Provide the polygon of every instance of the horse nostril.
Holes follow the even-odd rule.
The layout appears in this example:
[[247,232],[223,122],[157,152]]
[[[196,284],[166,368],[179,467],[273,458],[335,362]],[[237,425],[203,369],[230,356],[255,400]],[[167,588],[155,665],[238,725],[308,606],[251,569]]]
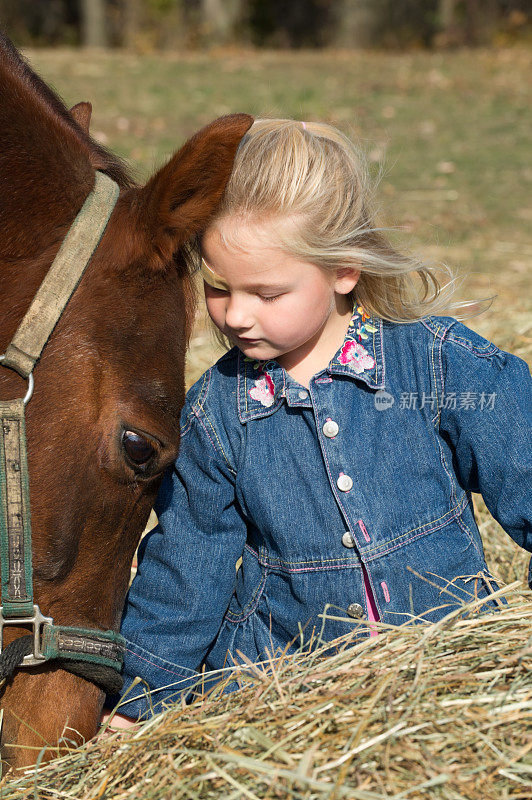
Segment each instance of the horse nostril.
[[133,464],[139,466],[143,466],[155,455],[156,451],[151,442],[141,435],[135,432],[128,430],[124,430],[122,437],[122,444],[126,454]]

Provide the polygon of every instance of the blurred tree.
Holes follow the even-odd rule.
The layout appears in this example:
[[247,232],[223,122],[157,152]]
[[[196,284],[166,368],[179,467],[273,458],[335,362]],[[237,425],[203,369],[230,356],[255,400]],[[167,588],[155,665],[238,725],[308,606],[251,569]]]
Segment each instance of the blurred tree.
[[[530,30],[532,19],[532,0],[288,0],[150,0],[0,0],[0,24],[18,44],[82,44],[136,47],[142,49],[196,48],[215,43],[239,42],[278,47],[320,47],[324,46],[405,48],[410,47],[448,47],[514,41]],[[496,39],[498,30],[503,38]]]
[[367,47],[391,47],[402,48],[414,46],[430,47],[471,46],[490,43],[497,28],[503,20],[518,13],[521,26],[531,10],[531,0],[339,0],[336,4],[336,34],[333,42],[344,46]]
[[123,8],[122,12],[123,18],[123,31],[122,44],[129,48],[134,47],[137,43],[141,20],[141,6],[142,0],[123,0]]
[[17,44],[22,45],[33,43],[47,44],[72,43],[77,37],[78,16],[77,11],[78,0],[0,0],[0,25]]
[[440,6],[439,10],[440,24],[442,43],[446,42],[451,42],[457,38],[457,23],[456,10],[457,0],[440,0]]
[[438,0],[338,0],[336,7],[336,30],[335,43],[343,46],[360,47],[383,47],[401,48],[407,46],[430,46],[431,40],[437,28]]
[[187,32],[189,27],[189,13],[191,6],[197,4],[197,0],[121,0],[122,35],[118,42],[125,46],[142,50],[157,49],[171,49],[176,47],[193,46],[194,42],[188,40]]
[[234,40],[242,18],[243,4],[243,0],[201,0],[202,28],[203,35],[206,40],[212,43],[227,43]]
[[344,0],[292,0],[288,3],[284,0],[247,0],[247,21],[253,43],[260,46],[295,47],[319,47],[330,43],[333,23],[336,17],[336,7],[342,4]]
[[80,10],[81,12],[81,22],[82,42],[85,47],[106,47],[108,42],[106,19],[106,4],[105,0],[81,0]]
[[498,19],[503,11],[502,4],[499,0],[440,0],[438,17],[439,29],[435,35],[432,44],[441,47],[447,47],[465,45],[471,46],[489,42],[497,25]]
[[336,11],[336,22],[334,40],[335,45],[347,47],[367,47],[374,44],[376,33],[380,25],[383,11],[379,4],[368,0],[339,0]]

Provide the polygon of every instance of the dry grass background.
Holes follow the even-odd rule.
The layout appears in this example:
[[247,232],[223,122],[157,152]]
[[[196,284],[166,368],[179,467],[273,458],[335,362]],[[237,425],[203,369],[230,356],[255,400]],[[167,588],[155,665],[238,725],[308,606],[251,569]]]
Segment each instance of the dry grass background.
[[[496,524],[478,495],[475,505],[490,568],[509,597],[510,607],[496,616],[480,615],[475,605],[432,626],[388,630],[323,660],[318,652],[280,660],[270,674],[252,668],[242,673],[243,691],[228,695],[213,694],[188,707],[175,706],[128,736],[90,743],[15,782],[2,782],[3,800],[38,798],[108,799],[132,798],[315,798],[369,800],[412,798],[503,800],[532,797],[532,604],[523,584],[528,558]],[[83,53],[67,50],[30,52],[30,60],[70,104],[86,98],[94,102],[93,134],[132,163],[142,180],[191,133],[214,117],[231,111],[329,121],[363,142],[375,174],[384,167],[379,189],[382,223],[394,228],[391,239],[428,260],[447,262],[467,277],[460,296],[470,298],[497,294],[489,311],[465,323],[502,347],[530,361],[532,337],[530,269],[532,263],[529,140],[531,126],[530,49],[519,47],[510,49],[404,54],[365,52],[282,53],[221,51],[165,57]],[[190,385],[219,353],[200,314],[189,352],[187,380]]]

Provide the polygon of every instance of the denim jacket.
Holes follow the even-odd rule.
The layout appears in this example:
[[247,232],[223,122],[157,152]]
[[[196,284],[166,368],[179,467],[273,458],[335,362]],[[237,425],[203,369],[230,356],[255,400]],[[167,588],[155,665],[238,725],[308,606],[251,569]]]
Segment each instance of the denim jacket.
[[251,661],[263,660],[280,648],[293,649],[316,634],[325,642],[360,627],[360,636],[369,636],[368,626],[361,624],[369,611],[364,582],[365,571],[380,619],[395,626],[413,620],[437,620],[464,602],[490,593],[490,581],[470,494],[479,491],[492,515],[519,546],[532,551],[531,435],[532,383],[528,366],[451,317],[426,317],[417,322],[400,324],[369,317],[357,306],[344,342],[328,366],[311,379],[309,390],[297,383],[276,361],[254,362],[235,348],[225,355],[189,390],[182,414],[180,455],[165,475],[155,507],[160,524],[141,542],[138,571],[129,592],[121,630],[127,641],[124,694],[137,674],[151,687],[150,700],[135,686],[119,710],[133,717],[144,715],[190,684],[198,669],[217,670],[242,662],[239,652]]

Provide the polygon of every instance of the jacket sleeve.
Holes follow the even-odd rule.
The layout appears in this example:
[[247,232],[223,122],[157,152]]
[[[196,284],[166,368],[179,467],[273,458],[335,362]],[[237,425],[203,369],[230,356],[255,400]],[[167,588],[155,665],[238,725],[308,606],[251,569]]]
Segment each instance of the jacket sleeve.
[[[121,629],[126,641],[123,688],[119,696],[108,698],[107,705],[114,704],[127,693],[119,708],[119,712],[138,719],[160,710],[163,702],[176,699],[198,681],[198,669],[220,628],[236,583],[236,562],[242,554],[246,538],[246,524],[235,501],[235,470],[227,458],[228,454],[216,429],[201,407],[199,411],[188,403],[183,412],[180,451],[175,464],[166,472],[154,507],[159,521],[157,527],[140,542],[138,570],[128,593]],[[129,690],[136,675],[144,681]]]
[[532,382],[529,369],[525,361],[514,355],[501,350],[459,322],[452,327],[443,345],[444,394],[441,400],[440,432],[450,445],[453,455],[453,468],[464,490],[481,494],[491,514],[518,545],[532,552]]

